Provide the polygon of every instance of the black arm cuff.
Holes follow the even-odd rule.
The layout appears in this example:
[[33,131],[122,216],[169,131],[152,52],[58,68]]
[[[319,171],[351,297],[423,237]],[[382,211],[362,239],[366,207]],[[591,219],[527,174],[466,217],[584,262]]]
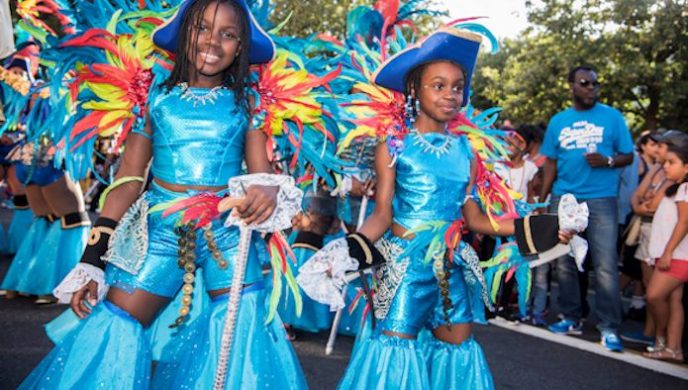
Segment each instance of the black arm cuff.
[[347,236],[347,242],[349,249],[349,255],[359,262],[359,270],[383,264],[386,260],[383,255],[379,252],[368,238],[359,233],[354,233]]
[[108,244],[111,234],[117,226],[118,222],[108,218],[103,217],[99,217],[94,224],[91,230],[88,243],[82,256],[80,262],[90,264],[104,270],[105,268],[105,262],[100,259],[106,252],[108,248]]
[[543,252],[552,248],[559,243],[559,239],[558,235],[559,231],[558,216],[554,214],[530,216],[524,218],[515,220],[515,234],[516,240],[520,253],[524,255],[532,255]]
[[315,251],[320,250],[323,246],[323,236],[313,232],[303,231],[299,231],[297,236],[291,248],[302,248],[309,249]]

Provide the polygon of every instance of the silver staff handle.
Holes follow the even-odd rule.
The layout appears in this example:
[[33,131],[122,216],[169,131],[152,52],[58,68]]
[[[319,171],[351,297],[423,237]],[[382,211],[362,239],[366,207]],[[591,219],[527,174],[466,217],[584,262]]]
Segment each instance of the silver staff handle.
[[240,226],[240,240],[239,245],[232,282],[230,287],[227,312],[225,318],[221,340],[221,344],[220,353],[213,386],[214,390],[224,390],[225,386],[228,362],[231,353],[232,343],[238,315],[243,286],[243,282],[248,258],[252,232],[248,227]]

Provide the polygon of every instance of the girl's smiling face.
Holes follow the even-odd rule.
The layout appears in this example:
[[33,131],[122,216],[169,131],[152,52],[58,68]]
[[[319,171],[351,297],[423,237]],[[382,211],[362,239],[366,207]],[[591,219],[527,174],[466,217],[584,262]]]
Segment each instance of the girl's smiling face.
[[189,80],[192,85],[199,86],[216,86],[221,84],[225,73],[235,60],[241,50],[242,25],[240,20],[240,16],[233,6],[225,2],[216,1],[209,4],[204,11],[199,21],[192,26],[190,44],[187,49],[187,55],[189,59],[190,71]]
[[439,123],[446,123],[453,119],[460,111],[463,101],[463,93],[465,82],[463,70],[456,64],[446,61],[440,61],[426,65],[421,75],[420,82],[420,88],[416,93],[416,97],[420,103],[420,117],[426,116],[434,122]]

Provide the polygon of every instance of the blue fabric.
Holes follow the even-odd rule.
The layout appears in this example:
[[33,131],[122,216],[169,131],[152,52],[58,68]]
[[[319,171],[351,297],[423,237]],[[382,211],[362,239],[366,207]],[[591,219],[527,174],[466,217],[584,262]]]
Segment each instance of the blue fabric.
[[[284,323],[298,329],[316,333],[330,328],[333,320],[333,315],[328,306],[317,302],[308,297],[305,293],[301,293],[302,301],[302,311],[299,317],[296,313],[296,307],[293,295],[285,285],[280,298],[280,302],[278,308],[278,312]],[[295,278],[298,276],[298,268],[304,264],[315,252],[305,248],[292,248],[297,260],[297,266],[291,268]]]
[[[128,291],[140,289],[166,297],[174,297],[181,286],[184,270],[179,267],[177,261],[178,237],[174,231],[179,215],[174,213],[167,217],[162,217],[162,212],[148,214],[148,251],[142,267],[137,275],[131,274],[111,264],[106,267],[106,282],[110,285]],[[208,248],[202,231],[197,231],[196,248],[196,265],[202,269],[206,289],[210,291],[227,288],[231,285],[234,261],[238,251],[239,229],[235,227],[224,227],[222,218],[213,222],[212,229],[218,248],[229,265],[224,269],[220,269]],[[254,233],[251,243],[244,284],[247,284],[262,280],[259,252],[266,251],[265,243],[258,233]],[[187,191],[187,193],[179,193],[166,190],[154,184],[144,195],[150,206],[198,193],[198,191]]]
[[[395,222],[409,229],[434,220],[453,221],[461,218],[461,210],[470,178],[470,160],[472,156],[466,137],[434,133],[422,134],[412,133],[407,134],[403,141],[403,149],[396,162],[396,174],[395,191],[393,203],[393,217]],[[446,153],[438,155],[425,151],[421,138],[436,147],[442,146],[449,138],[450,145]]]
[[[351,311],[353,302],[357,297],[360,291],[362,294],[362,286],[361,279],[358,278],[348,284],[345,299],[345,304],[338,328],[337,333],[350,336],[356,336],[361,330],[363,321],[368,319],[363,318],[367,302],[365,296],[360,297],[353,311]],[[373,286],[371,276],[366,276],[368,280],[368,285]]]
[[33,293],[34,286],[32,282],[36,270],[41,270],[44,266],[36,255],[41,247],[46,236],[51,223],[44,218],[34,218],[25,238],[16,254],[0,287],[2,289],[27,293]]
[[[286,339],[286,335],[278,316],[268,324],[264,323],[267,315],[265,290],[255,290],[242,296],[234,335],[232,351],[229,361],[225,389],[260,389],[264,388],[285,389],[303,389],[307,388],[303,372],[291,345]],[[180,342],[168,344],[168,348],[163,351],[163,358],[156,369],[152,385],[153,389],[211,389],[219,356],[222,331],[227,307],[227,299],[212,301],[204,317],[194,322],[193,326],[186,328],[180,336]]]
[[455,29],[442,29],[431,34],[421,41],[409,47],[393,56],[380,66],[374,76],[374,82],[379,85],[406,94],[406,79],[409,73],[418,66],[428,62],[444,60],[460,64],[464,71],[465,83],[463,94],[463,107],[468,103],[471,80],[479,50],[481,38],[477,35],[473,34],[476,38],[470,39],[455,34]]
[[[447,323],[444,317],[444,312],[437,279],[434,272],[432,264],[424,261],[425,249],[415,258],[411,258],[405,274],[393,298],[387,315],[380,325],[382,330],[416,336],[426,325],[435,328]],[[450,298],[453,306],[449,311],[449,323],[455,324],[476,322],[484,323],[484,311],[480,293],[470,292],[464,277],[463,261],[458,257],[458,250],[454,262],[455,266],[450,269],[449,284]],[[393,236],[388,236],[391,242],[405,249],[412,241]]]
[[365,390],[373,389],[378,390],[387,389],[391,390],[408,389],[429,389],[429,381],[427,365],[424,354],[417,340],[402,339],[397,337],[391,337],[384,335],[376,335],[361,342],[352,356],[346,371],[338,386],[340,390],[356,389]]
[[[266,63],[272,60],[275,51],[275,47],[273,42],[269,35],[262,29],[253,16],[245,0],[234,0],[246,13],[249,18],[250,42],[246,42],[249,46],[249,64],[256,64]],[[180,31],[184,17],[189,6],[193,4],[195,0],[186,0],[180,6],[179,10],[158,29],[154,31],[152,38],[155,44],[159,47],[172,52],[176,52]],[[184,34],[189,33],[185,31]]]
[[620,174],[618,201],[618,223],[621,225],[625,225],[628,217],[632,213],[631,198],[638,186],[640,178],[638,174],[640,161],[642,159],[637,152],[634,155],[633,162],[625,167],[619,168]]
[[170,329],[170,325],[174,324],[179,315],[183,293],[181,289],[174,298],[158,316],[146,331],[148,339],[151,341],[152,359],[156,361],[161,360],[164,350],[172,343],[179,342],[182,332],[184,328],[193,326],[194,322],[201,318],[210,305],[210,297],[207,293],[202,273],[196,273],[190,313],[182,326]]
[[7,243],[6,252],[12,254],[16,253],[21,245],[25,237],[27,236],[34,219],[33,211],[29,208],[24,209],[14,209],[12,219],[8,228],[7,235]]
[[433,337],[428,337],[423,341],[422,346],[429,369],[430,384],[429,388],[434,389],[472,390],[493,389],[494,385],[491,373],[481,347],[472,336],[459,345],[455,345],[443,342]]
[[557,161],[557,176],[552,191],[554,195],[562,195],[570,192],[579,199],[586,199],[610,197],[616,197],[618,193],[619,169],[606,167],[594,168],[590,167],[585,159],[585,155],[593,144],[596,152],[606,156],[614,156],[618,154],[631,154],[634,148],[628,128],[622,115],[618,110],[598,102],[592,109],[581,111],[570,108],[557,114],[550,120],[540,153]]
[[88,240],[89,227],[81,226],[69,229],[62,229],[60,219],[50,223],[45,235],[38,244],[37,249],[30,261],[23,263],[23,270],[20,275],[16,274],[18,278],[15,290],[34,295],[51,295],[53,290],[75,266],[79,261]]
[[[245,135],[248,128],[248,116],[244,108],[237,106],[233,92],[227,89],[216,90],[217,100],[194,108],[194,101],[182,98],[183,88],[177,85],[168,93],[163,91],[155,96],[150,103],[149,112],[152,129],[153,160],[151,170],[153,176],[169,183],[184,185],[225,186],[230,178],[239,174],[244,156]],[[189,88],[187,93],[198,95],[207,95],[210,90],[203,88]]]
[[147,389],[150,382],[151,359],[149,342],[141,325],[130,317],[125,312],[109,302],[105,301],[95,306],[92,312],[64,337],[21,384],[19,389],[65,389],[84,388],[93,389],[98,388],[121,389]]
[[64,176],[64,172],[50,165],[46,166],[28,166],[20,163],[15,165],[16,169],[16,175],[18,180],[26,185],[31,185],[46,186],[55,182]]
[[[619,286],[618,255],[616,248],[618,230],[616,198],[600,198],[586,201],[589,211],[589,223],[586,232],[593,269],[595,276],[595,315],[598,319],[597,328],[601,330],[617,331],[620,325],[622,317],[621,309],[622,307]],[[574,261],[567,256],[557,259],[557,276],[559,284],[559,307],[566,320],[580,321],[582,314],[582,310],[578,272]],[[550,211],[556,210],[560,198],[553,197],[550,207]]]

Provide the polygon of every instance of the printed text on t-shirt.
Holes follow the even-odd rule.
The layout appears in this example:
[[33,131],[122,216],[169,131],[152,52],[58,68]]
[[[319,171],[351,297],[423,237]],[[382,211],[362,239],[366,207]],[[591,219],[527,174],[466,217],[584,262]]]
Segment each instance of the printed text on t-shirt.
[[596,125],[585,120],[575,122],[569,127],[564,127],[561,131],[558,139],[560,143],[561,148],[568,150],[577,149],[587,149],[589,144],[600,144],[603,140],[604,127]]

